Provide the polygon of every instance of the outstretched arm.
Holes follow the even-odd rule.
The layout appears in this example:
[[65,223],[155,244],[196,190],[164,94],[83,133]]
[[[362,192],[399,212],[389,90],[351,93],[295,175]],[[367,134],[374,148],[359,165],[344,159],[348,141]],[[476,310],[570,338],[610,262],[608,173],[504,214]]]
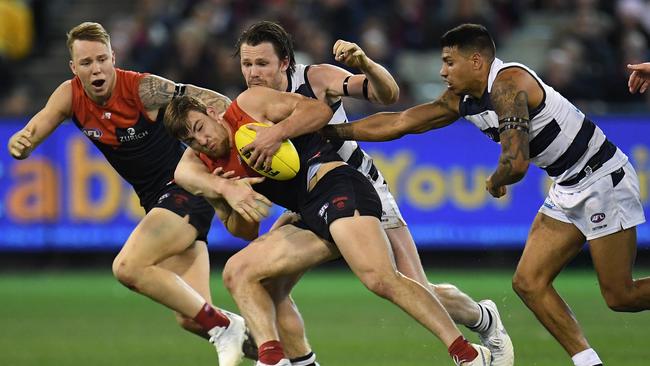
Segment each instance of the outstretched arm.
[[416,106],[401,112],[381,112],[350,123],[344,123],[326,126],[322,131],[326,137],[336,139],[366,141],[385,141],[394,140],[408,134],[417,134],[449,125],[460,117],[458,107],[460,98],[447,90],[436,101]]
[[139,95],[142,102],[146,109],[151,113],[150,118],[155,121],[158,110],[168,104],[174,96],[187,95],[196,97],[208,106],[213,107],[219,113],[225,111],[231,102],[229,98],[221,94],[214,91],[187,84],[178,84],[159,76],[150,74],[142,78],[139,87]]
[[244,152],[251,151],[251,164],[257,168],[264,166],[270,166],[274,154],[280,148],[281,141],[317,131],[327,124],[332,116],[332,111],[327,105],[315,99],[307,98],[298,94],[282,92],[263,87],[253,87],[240,94],[237,99],[237,103],[245,112],[258,121],[271,122],[275,124],[270,127],[249,127],[257,132],[255,141],[243,148]]
[[628,81],[628,85],[630,93],[634,93],[638,92],[643,93],[647,90],[650,85],[650,62],[642,63],[641,64],[627,65],[628,69],[632,70],[631,74]]
[[506,194],[505,186],[517,182],[523,178],[527,171],[529,163],[529,132],[530,128],[529,115],[529,106],[541,103],[542,93],[541,88],[526,71],[516,68],[511,68],[500,73],[494,83],[491,92],[491,100],[498,117],[501,148],[501,152],[497,169],[486,181],[486,188],[493,197],[500,197]]
[[8,142],[8,150],[12,157],[21,160],[27,158],[35,148],[43,142],[64,120],[72,115],[72,89],[70,81],[66,81],[59,86],[52,94],[44,108],[31,118],[29,122],[20,130],[13,135]]

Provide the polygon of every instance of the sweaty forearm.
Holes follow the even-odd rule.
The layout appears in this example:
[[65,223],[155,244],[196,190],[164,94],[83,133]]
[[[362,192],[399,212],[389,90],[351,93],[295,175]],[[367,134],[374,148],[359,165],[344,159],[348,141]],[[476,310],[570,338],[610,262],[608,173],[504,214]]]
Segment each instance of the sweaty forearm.
[[397,102],[399,95],[399,88],[396,81],[388,71],[382,66],[370,60],[368,67],[362,69],[362,72],[367,76],[369,87],[368,93],[369,99],[373,102],[388,105]]
[[227,97],[217,92],[208,89],[202,88],[192,85],[186,85],[186,95],[198,98],[200,100],[208,106],[216,109],[220,113],[226,110],[232,101]]
[[372,141],[387,141],[397,139],[403,135],[394,126],[400,114],[396,112],[382,112],[370,116],[357,121],[326,126],[322,131],[323,135],[328,138],[343,140]]
[[332,111],[326,104],[312,99],[303,99],[297,103],[293,112],[285,119],[277,124],[283,130],[283,139],[287,139],[297,137],[309,133],[315,132],[326,126],[332,117]]
[[182,165],[179,165],[175,173],[174,178],[175,182],[184,189],[194,195],[204,197],[207,199],[215,199],[223,197],[220,193],[222,187],[224,183],[225,179],[213,175],[206,172],[194,172],[189,170],[183,169]]

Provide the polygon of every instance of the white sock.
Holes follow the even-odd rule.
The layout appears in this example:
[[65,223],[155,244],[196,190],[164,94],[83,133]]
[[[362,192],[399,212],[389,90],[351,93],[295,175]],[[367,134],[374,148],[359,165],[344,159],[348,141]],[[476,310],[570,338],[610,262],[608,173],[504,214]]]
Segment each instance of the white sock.
[[582,351],[572,356],[572,359],[575,366],[592,366],[602,364],[602,362],[596,352],[591,348]]
[[477,304],[479,311],[479,319],[476,324],[467,327],[471,330],[478,333],[483,333],[487,331],[491,327],[492,323],[492,316],[489,312],[488,309],[483,306],[479,303]]
[[295,358],[290,360],[292,366],[308,366],[315,365],[316,363],[316,357],[315,353],[311,352],[306,355],[301,357]]

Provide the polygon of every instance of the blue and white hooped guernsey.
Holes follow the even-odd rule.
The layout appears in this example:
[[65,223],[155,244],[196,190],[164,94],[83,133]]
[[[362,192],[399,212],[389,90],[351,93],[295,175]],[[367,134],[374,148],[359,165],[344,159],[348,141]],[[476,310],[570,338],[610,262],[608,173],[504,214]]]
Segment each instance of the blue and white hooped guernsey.
[[[331,141],[341,158],[347,163],[375,182],[380,184],[385,181],[375,166],[370,156],[362,150],[356,141]],[[317,99],[306,76],[309,69],[310,65],[296,64],[293,75],[288,75],[288,81],[287,92],[297,93],[310,98]],[[333,112],[333,116],[328,124],[348,123],[348,119],[340,98],[338,101],[330,106]]]
[[529,155],[532,163],[545,170],[555,183],[565,186],[584,185],[610,173],[627,163],[627,156],[605,137],[604,133],[576,107],[559,93],[544,83],[531,69],[520,63],[504,63],[496,57],[490,68],[487,89],[479,101],[468,95],[462,96],[459,107],[460,115],[472,123],[495,142],[499,142],[498,119],[490,100],[490,94],[493,83],[500,71],[514,67],[520,68],[532,75],[542,88],[544,93],[542,101],[538,107],[529,111],[531,126],[529,134]]

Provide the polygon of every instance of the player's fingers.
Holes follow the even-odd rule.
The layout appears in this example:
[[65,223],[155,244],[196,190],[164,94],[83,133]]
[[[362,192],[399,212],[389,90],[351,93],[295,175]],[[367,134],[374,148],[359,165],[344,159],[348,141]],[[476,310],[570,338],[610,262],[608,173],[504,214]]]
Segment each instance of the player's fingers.
[[643,68],[643,64],[628,64],[627,67],[628,69],[633,70],[641,71]]
[[337,50],[339,46],[342,41],[342,40],[338,39],[340,40],[337,40],[334,44],[332,48],[332,51],[335,56],[337,55]]
[[245,126],[249,129],[257,132],[260,128],[262,128],[261,126],[255,125],[251,123],[252,124],[248,124]]
[[15,145],[11,145],[9,149],[9,151],[12,156],[17,158],[21,156],[24,149],[20,148]]
[[627,83],[630,88],[630,91],[634,93],[635,92],[639,89],[639,85],[641,81],[641,78],[639,77],[639,73],[635,71],[633,71],[629,78]]
[[267,157],[264,164],[265,164],[265,167],[271,168],[273,165],[273,157],[272,155]]
[[30,140],[29,137],[24,136],[20,136],[19,141],[21,141],[25,146],[30,147],[32,146],[31,138]]
[[25,126],[24,130],[27,134],[28,138],[29,137],[33,136],[35,129],[36,128],[32,125],[29,125]]
[[223,167],[218,167],[214,169],[211,173],[213,175],[220,175],[223,170]]
[[232,170],[225,172],[222,175],[221,173],[221,177],[226,178],[234,178],[235,172]]
[[238,207],[234,207],[235,210],[245,221],[250,222],[255,222],[255,221],[251,215],[249,214],[247,210],[240,206],[236,206]]
[[363,50],[359,49],[358,49],[351,55],[354,57],[361,57],[365,55],[365,52]]
[[650,84],[650,81],[646,80],[647,81],[644,81],[639,90],[640,90],[640,93],[645,93],[645,92],[648,88]]
[[251,177],[249,178],[244,178],[243,180],[247,183],[251,185],[254,184],[260,183],[264,181],[264,177]]
[[264,205],[270,208],[273,204],[272,203],[269,199],[264,196],[260,194],[259,194],[255,196],[255,200]]

